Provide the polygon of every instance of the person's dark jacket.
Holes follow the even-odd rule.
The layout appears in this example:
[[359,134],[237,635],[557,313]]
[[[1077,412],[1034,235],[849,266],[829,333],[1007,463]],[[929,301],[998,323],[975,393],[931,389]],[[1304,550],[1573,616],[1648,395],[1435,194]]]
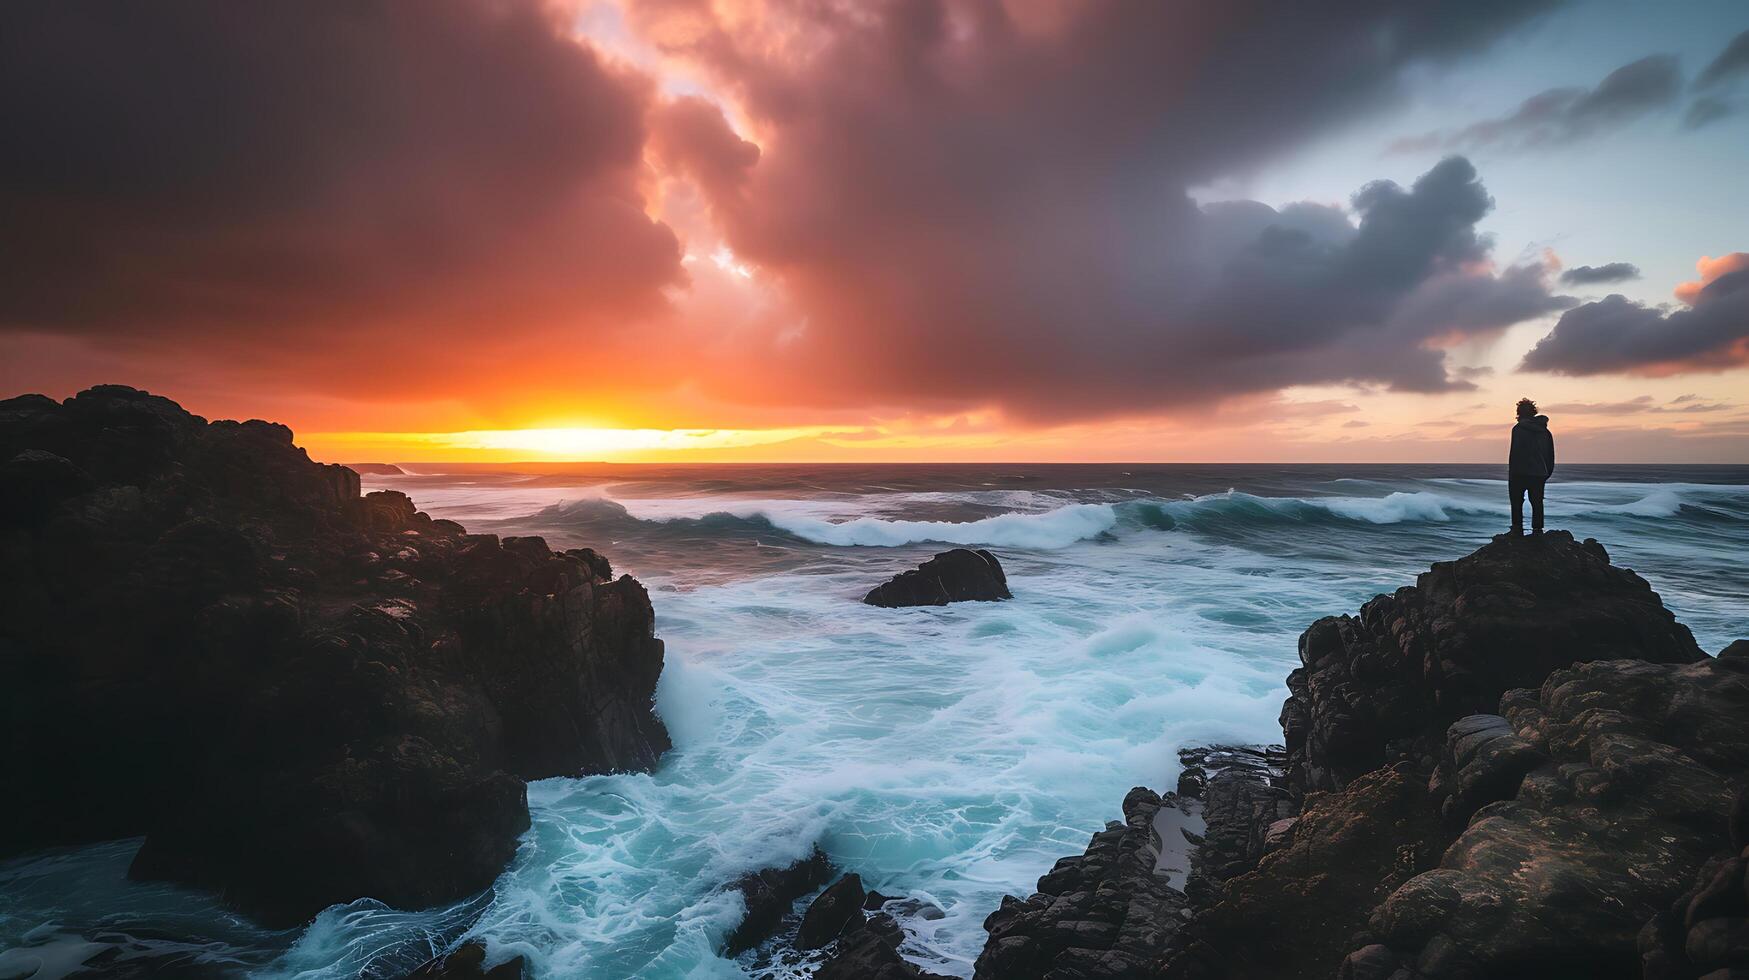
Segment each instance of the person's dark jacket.
[[1520,420],[1512,428],[1508,475],[1536,480],[1545,480],[1552,476],[1555,463],[1554,440],[1547,427],[1549,417],[1542,415]]

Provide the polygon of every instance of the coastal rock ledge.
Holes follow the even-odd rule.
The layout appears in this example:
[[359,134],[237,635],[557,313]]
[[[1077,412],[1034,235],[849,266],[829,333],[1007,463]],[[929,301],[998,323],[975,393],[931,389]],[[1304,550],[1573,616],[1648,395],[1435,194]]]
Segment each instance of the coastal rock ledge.
[[[1359,616],[1322,619],[1304,633],[1281,720],[1287,753],[1257,755],[1264,764],[1213,772],[1189,758],[1178,791],[1163,798],[1138,788],[1123,801],[1126,821],[1096,835],[1085,857],[1062,860],[1027,901],[1008,899],[992,917],[977,976],[1197,980],[1722,980],[1749,975],[1749,691],[1749,641],[1707,657],[1642,578],[1612,564],[1599,543],[1554,531],[1538,539],[1499,538],[1459,561],[1438,563],[1414,585],[1366,603]],[[1188,865],[1191,875],[1181,888],[1167,868]],[[1169,853],[1190,846],[1188,863]]]
[[484,889],[499,875],[529,825],[525,781],[549,776],[652,768],[670,741],[651,704],[664,653],[646,590],[589,549],[554,552],[541,538],[469,534],[456,522],[433,520],[397,491],[361,495],[357,472],[311,461],[282,424],[203,420],[159,395],[102,385],[60,403],[36,394],[0,401],[0,714],[8,804],[0,809],[0,848],[6,852],[143,835],[130,875],[207,887],[267,926],[294,926],[328,905],[368,896],[405,908],[447,903]]

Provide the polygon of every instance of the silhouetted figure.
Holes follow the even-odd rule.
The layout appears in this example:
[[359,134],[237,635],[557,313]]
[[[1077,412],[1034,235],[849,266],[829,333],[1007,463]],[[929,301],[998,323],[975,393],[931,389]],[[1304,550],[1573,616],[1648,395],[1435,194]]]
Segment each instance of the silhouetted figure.
[[1512,535],[1523,535],[1523,498],[1528,494],[1531,503],[1533,534],[1540,535],[1544,528],[1544,490],[1546,481],[1552,476],[1555,463],[1554,441],[1548,429],[1548,416],[1537,414],[1536,403],[1527,397],[1517,402],[1517,421],[1512,430],[1509,459],[1509,489],[1511,497]]

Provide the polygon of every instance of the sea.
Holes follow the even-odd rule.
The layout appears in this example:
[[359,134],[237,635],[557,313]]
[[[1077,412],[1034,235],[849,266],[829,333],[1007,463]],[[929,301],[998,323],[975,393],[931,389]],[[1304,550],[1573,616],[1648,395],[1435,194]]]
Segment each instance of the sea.
[[[0,865],[0,977],[60,978],[99,952],[266,978],[392,977],[465,936],[484,939],[493,960],[523,954],[538,978],[802,977],[810,966],[754,952],[730,961],[715,952],[743,913],[739,895],[723,886],[741,874],[824,851],[837,867],[901,902],[905,955],[935,972],[968,978],[985,936],[981,923],[1007,893],[1024,896],[1058,857],[1080,853],[1132,786],[1173,787],[1179,747],[1203,743],[1279,741],[1278,715],[1299,636],[1309,623],[1410,583],[1433,562],[1461,557],[1506,529],[1509,511],[1503,467],[1447,465],[602,465],[463,467],[411,464],[401,476],[366,476],[366,489],[401,489],[433,516],[458,520],[475,532],[543,535],[554,548],[591,546],[649,587],[667,654],[655,704],[675,743],[655,772],[541,780],[528,788],[533,822],[513,863],[489,892],[446,909],[399,912],[368,899],[328,909],[300,930],[263,931],[197,891],[124,879],[137,839],[23,856]],[[1749,633],[1749,466],[1563,466],[1548,487],[1548,525],[1602,541],[1616,563],[1641,573],[1709,653]],[[858,601],[869,588],[951,546],[990,548],[1007,570],[1013,601],[881,610]]]

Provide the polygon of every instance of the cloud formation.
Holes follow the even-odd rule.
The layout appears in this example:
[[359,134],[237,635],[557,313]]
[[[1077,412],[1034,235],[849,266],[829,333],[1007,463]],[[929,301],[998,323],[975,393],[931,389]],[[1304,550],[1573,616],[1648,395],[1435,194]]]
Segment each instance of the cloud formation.
[[1692,102],[1684,117],[1683,126],[1688,129],[1696,129],[1740,113],[1745,107],[1745,98],[1730,93],[1744,78],[1749,77],[1749,29],[1733,37],[1727,45],[1696,77],[1691,87],[1700,94]]
[[308,383],[385,384],[449,366],[442,340],[465,343],[485,329],[526,337],[608,323],[658,307],[661,288],[684,281],[676,236],[644,215],[639,187],[650,83],[602,62],[556,15],[536,3],[233,3],[226,0],[168,0],[148,5],[21,3],[0,5],[0,122],[9,136],[0,168],[0,328],[58,332],[113,341],[185,343],[197,357],[234,347],[239,360],[268,361]]
[[1300,383],[1354,381],[1423,392],[1468,386],[1444,370],[1443,340],[1489,331],[1556,308],[1537,266],[1496,272],[1475,224],[1493,204],[1466,160],[1446,160],[1407,189],[1385,180],[1360,190],[1350,211],[1312,204],[1275,210],[1253,201],[1198,208],[1186,189],[1254,162],[1398,94],[1403,69],[1472,51],[1535,11],[1517,3],[1452,6],[1350,4],[1278,10],[1265,19],[1211,6],[1082,4],[1009,7],[915,0],[857,12],[774,1],[743,17],[734,4],[636,2],[631,23],[670,57],[686,60],[733,100],[761,151],[756,162],[723,158],[689,164],[724,177],[705,189],[734,253],[785,283],[808,327],[770,355],[806,399],[845,397],[906,403],[995,404],[1035,419],[1145,409]]
[[1348,205],[1196,204],[1188,190],[1253,166],[1403,96],[1408,72],[1470,56],[1550,6],[1543,2],[1392,4],[1364,0],[1263,10],[1240,4],[990,4],[965,0],[898,0],[878,6],[781,1],[628,0],[629,27],[701,83],[674,98],[637,70],[605,60],[537,0],[360,5],[168,0],[149,9],[25,3],[0,7],[0,118],[18,149],[0,158],[0,244],[14,260],[0,270],[0,328],[167,349],[271,383],[350,395],[419,390],[462,399],[598,385],[616,399],[640,392],[813,412],[990,408],[1046,422],[1199,403],[1301,384],[1346,382],[1426,393],[1471,386],[1445,363],[1445,347],[1563,307],[1540,264],[1499,269],[1476,223],[1494,206],[1472,165],[1447,159],[1405,187],[1385,180],[1363,186]]
[[1749,75],[1749,30],[1745,30],[1734,37],[1714,60],[1709,63],[1695,78],[1694,89],[1710,89]]
[[1738,252],[1715,259],[1706,256],[1697,263],[1702,280],[1680,285],[1676,293],[1689,308],[1667,312],[1637,303],[1617,294],[1566,311],[1553,329],[1525,357],[1521,366],[1524,370],[1583,376],[1608,373],[1660,375],[1685,371],[1720,371],[1749,364],[1749,253]]
[[1472,151],[1486,148],[1521,151],[1565,145],[1626,125],[1652,112],[1674,104],[1682,91],[1682,77],[1675,56],[1654,54],[1615,69],[1593,88],[1565,87],[1548,89],[1525,100],[1512,113],[1454,129],[1436,131],[1399,140],[1389,147],[1393,152]]
[[1560,276],[1560,282],[1567,285],[1590,285],[1628,281],[1640,278],[1640,271],[1637,266],[1626,262],[1615,262],[1597,266],[1577,266],[1563,271]]

